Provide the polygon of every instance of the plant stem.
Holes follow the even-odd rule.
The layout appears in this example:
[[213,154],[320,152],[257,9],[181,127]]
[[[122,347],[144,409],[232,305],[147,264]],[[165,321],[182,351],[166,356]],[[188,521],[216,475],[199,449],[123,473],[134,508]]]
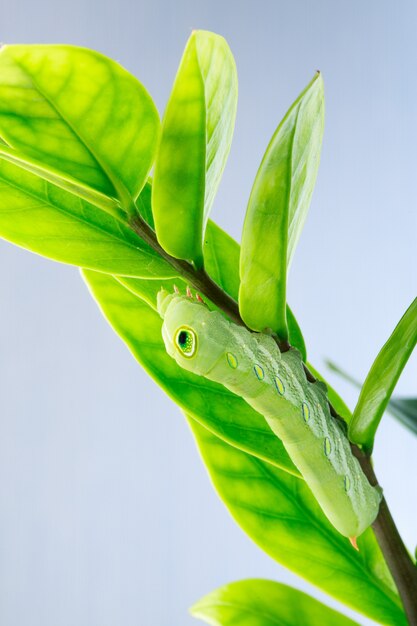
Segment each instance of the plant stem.
[[398,589],[410,626],[417,626],[417,567],[412,561],[399,533],[384,497],[380,506],[378,517],[372,525],[376,537],[392,575]]
[[[399,592],[410,626],[417,626],[417,567],[413,562],[404,544],[393,519],[384,497],[381,502],[377,518],[372,525],[377,540]],[[377,486],[378,482],[372,466],[370,457],[364,454],[358,447],[351,444],[352,451],[358,459],[365,474],[372,485]]]
[[[383,497],[378,515],[372,526],[377,540],[399,592],[410,626],[417,626],[417,568],[411,559],[396,527],[386,502]],[[246,326],[240,315],[237,302],[232,298],[216,283],[209,276],[204,269],[195,269],[191,263],[172,257],[159,245],[154,231],[139,215],[135,215],[129,222],[132,229],[151,247],[179,272],[179,276],[187,281],[197,290],[203,294],[226,313],[236,324]],[[355,445],[351,444],[352,451],[360,463],[362,468],[370,483],[376,486],[378,482],[372,467],[370,458]],[[286,342],[281,342],[275,337],[281,351],[287,351],[291,346]],[[308,380],[314,383],[316,379],[304,364],[305,372]],[[343,420],[329,402],[332,416],[339,420]]]
[[235,300],[224,291],[209,276],[204,269],[195,269],[191,263],[171,256],[161,247],[152,228],[139,216],[135,215],[129,222],[131,227],[142,239],[179,272],[179,276],[189,282],[195,289],[203,294],[220,308],[236,323],[240,325],[244,325],[243,321],[240,316],[238,306]]
[[[231,297],[215,282],[211,278],[207,273],[204,268],[196,269],[191,263],[171,256],[161,247],[152,228],[139,216],[135,215],[129,222],[132,229],[151,247],[170,264],[179,271],[179,276],[188,281],[190,285],[203,294],[217,306],[224,311],[233,322],[239,325],[247,327],[240,315],[237,302]],[[291,347],[287,342],[281,342],[278,337],[274,337],[281,351],[286,351]]]

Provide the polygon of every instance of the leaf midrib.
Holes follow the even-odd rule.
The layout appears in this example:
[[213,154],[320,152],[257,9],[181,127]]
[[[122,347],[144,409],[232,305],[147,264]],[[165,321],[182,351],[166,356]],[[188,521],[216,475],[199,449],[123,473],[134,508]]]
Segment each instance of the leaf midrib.
[[[4,183],[33,198],[42,204],[46,205],[87,226],[115,240],[120,244],[121,243],[125,245],[150,257],[150,259],[155,260],[154,252],[153,253],[135,245],[126,239],[120,239],[116,234],[106,230],[101,226],[93,222],[89,222],[76,214],[52,203],[49,198],[45,199],[41,198],[25,188],[19,185],[15,182],[11,182],[3,177],[0,172],[0,179]],[[85,202],[79,196],[75,196],[81,203]],[[44,181],[46,185],[53,185],[50,182]],[[66,193],[55,186],[54,187],[62,193]],[[116,219],[110,216],[108,217],[112,219]],[[158,260],[162,260],[158,256]],[[44,180],[39,177],[39,180]],[[86,201],[87,206],[91,206],[87,203]],[[128,225],[122,224],[126,227]]]
[[[122,201],[126,193],[129,193],[121,180],[115,177],[111,169],[107,167],[100,157],[83,136],[80,132],[76,130],[72,123],[66,117],[56,103],[40,86],[38,82],[22,63],[13,56],[12,57],[13,61],[28,78],[36,89],[48,103],[62,121],[66,124],[73,135],[84,147],[98,166],[101,171],[105,176],[119,198]],[[122,191],[122,198],[119,191]]]

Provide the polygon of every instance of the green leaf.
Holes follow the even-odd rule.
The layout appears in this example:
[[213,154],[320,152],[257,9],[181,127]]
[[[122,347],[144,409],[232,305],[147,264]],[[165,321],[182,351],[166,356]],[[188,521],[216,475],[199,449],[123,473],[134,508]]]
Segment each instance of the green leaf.
[[286,309],[286,313],[289,337],[291,341],[291,345],[299,350],[301,354],[303,361],[306,362],[307,360],[307,355],[306,348],[303,336],[301,330],[295,317],[287,303]]
[[243,228],[240,271],[241,281],[239,304],[242,317],[250,328],[260,331],[270,328],[282,339],[288,338],[285,306],[286,294],[287,267],[290,263],[307,214],[317,174],[324,124],[324,97],[322,76],[318,73],[293,104],[278,127],[266,151],[253,186]]
[[61,262],[84,266],[95,270],[133,276],[150,277],[166,277],[175,276],[176,272],[123,222],[72,194],[10,162],[0,159],[0,236],[16,244],[32,251]]
[[[231,444],[255,454],[299,476],[299,473],[288,456],[281,442],[273,433],[262,416],[255,411],[241,398],[233,394],[222,386],[180,368],[175,361],[167,354],[161,333],[162,321],[156,310],[156,294],[162,282],[154,280],[148,281],[117,279],[105,274],[88,271],[83,271],[83,275],[92,294],[104,315],[117,334],[123,339],[134,356],[147,372],[179,406]],[[173,280],[163,285],[168,289],[172,289]],[[180,280],[175,279],[176,285],[185,287]]]
[[[415,434],[417,434],[417,398],[395,397],[391,397],[386,410],[394,417]],[[329,360],[326,363],[328,367],[342,378],[349,382],[356,387],[360,389],[363,385],[351,376],[336,364]]]
[[[204,254],[206,269],[211,278],[216,282],[230,295],[237,300],[239,291],[239,264],[240,248],[236,241],[234,240],[214,223],[209,220],[205,241]],[[299,350],[305,362],[306,360],[306,348],[303,336],[300,328],[291,310],[287,304],[287,315],[290,341],[292,346]]]
[[157,237],[162,247],[174,257],[193,261],[198,266],[202,265],[202,245],[205,227],[231,145],[237,104],[237,75],[233,56],[225,40],[218,35],[204,31],[194,31],[187,44],[164,115],[161,140],[156,161],[153,190],[153,206]]
[[32,173],[46,181],[51,183],[62,189],[71,193],[101,209],[123,221],[126,213],[122,210],[118,201],[92,188],[87,186],[76,179],[55,169],[50,166],[47,167],[42,163],[18,151],[11,148],[2,142],[0,142],[0,158],[16,165],[26,171]]
[[396,384],[417,342],[417,297],[407,310],[374,361],[363,386],[349,426],[349,436],[354,443],[361,444],[367,450],[372,450],[375,434],[380,421],[389,401]]
[[305,482],[301,481],[254,456],[229,445],[191,418],[189,424],[196,438],[197,444],[216,491],[236,521],[255,543],[274,559],[347,605],[382,624],[393,626],[406,626],[407,622],[372,530],[368,529],[358,540],[360,552],[355,551],[347,540],[334,529],[325,517]]
[[190,611],[193,616],[202,620],[213,626],[346,626],[358,626],[356,622],[333,610],[306,594],[286,585],[268,580],[260,579],[246,579],[223,586],[208,594],[191,607]]
[[45,164],[62,171],[109,196],[118,195],[128,211],[133,211],[131,197],[136,197],[142,188],[153,162],[159,131],[159,117],[151,98],[139,81],[114,61],[94,51],[67,45],[14,45],[2,47],[0,53],[0,133],[10,146]]

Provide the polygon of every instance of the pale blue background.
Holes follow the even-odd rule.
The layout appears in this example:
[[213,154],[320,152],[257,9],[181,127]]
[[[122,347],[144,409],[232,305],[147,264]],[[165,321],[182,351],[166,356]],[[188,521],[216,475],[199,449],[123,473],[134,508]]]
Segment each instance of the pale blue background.
[[[146,376],[104,321],[75,270],[45,260],[2,242],[0,246],[0,374],[0,624],[6,626],[187,626],[195,622],[187,614],[187,606],[217,586],[239,578],[263,576],[310,588],[260,552],[233,522],[212,489],[180,412]],[[216,220],[239,240],[247,197],[263,151],[278,121],[318,67],[324,74],[327,102],[326,129],[321,169],[311,211],[291,272],[290,301],[304,329],[312,361],[321,367],[323,357],[329,356],[363,379],[376,353],[416,293],[417,63],[416,2],[305,0],[240,2],[181,0],[174,2],[93,1],[1,0],[0,39],[6,42],[63,42],[93,47],[120,61],[145,83],[162,113],[184,44],[192,28],[210,29],[225,35],[236,57],[240,82],[240,98],[234,144],[213,213]],[[379,432],[375,457],[377,470],[399,526],[411,549],[417,541],[416,508],[417,439],[387,416]],[[403,394],[416,394],[417,360],[413,357],[397,388]],[[351,405],[355,400],[355,390],[337,383]]]

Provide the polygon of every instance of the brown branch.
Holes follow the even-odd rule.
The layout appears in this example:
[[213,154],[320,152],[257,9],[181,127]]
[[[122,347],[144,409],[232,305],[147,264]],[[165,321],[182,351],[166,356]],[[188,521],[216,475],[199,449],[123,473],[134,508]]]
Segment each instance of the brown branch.
[[[399,592],[410,626],[417,626],[417,567],[413,562],[399,533],[384,497],[381,502],[378,514],[372,526],[377,540]],[[365,455],[358,447],[351,444],[352,451],[358,460],[371,485],[377,486],[378,482],[369,456]]]
[[[247,327],[240,315],[237,302],[231,297],[215,282],[211,278],[204,269],[196,269],[191,263],[171,256],[163,249],[157,240],[155,232],[140,216],[136,215],[131,219],[129,223],[132,229],[151,247],[163,258],[176,269],[179,271],[180,276],[186,280],[190,285],[203,294],[217,306],[224,311],[233,322],[239,325]],[[287,342],[282,342],[277,336],[273,336],[282,352],[286,351],[291,347]]]

